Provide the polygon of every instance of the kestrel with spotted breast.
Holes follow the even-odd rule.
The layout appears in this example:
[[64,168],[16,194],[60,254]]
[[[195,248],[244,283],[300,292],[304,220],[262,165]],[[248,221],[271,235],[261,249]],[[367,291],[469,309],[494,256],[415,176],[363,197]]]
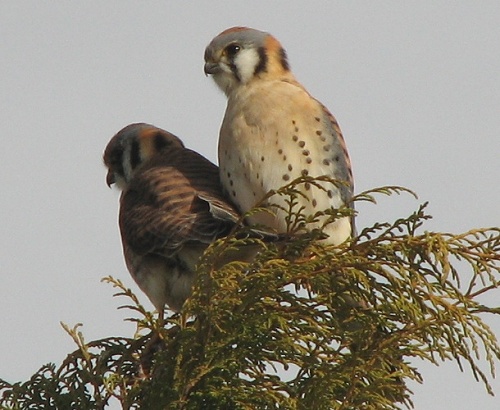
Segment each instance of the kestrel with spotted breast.
[[[296,198],[304,214],[312,215],[319,211],[353,205],[349,202],[353,194],[353,179],[348,152],[339,126],[333,115],[300,84],[290,70],[286,52],[278,40],[268,33],[245,27],[234,27],[224,31],[214,38],[205,50],[205,73],[211,76],[228,98],[227,107],[221,128],[218,149],[221,182],[228,195],[241,212],[246,212],[254,207],[270,190],[274,190],[301,176],[319,177],[324,176],[340,181],[344,181],[344,185],[324,181],[320,183],[323,189],[309,183],[304,183],[299,187],[304,196]],[[338,244],[350,237],[354,229],[352,218],[346,215],[323,227],[323,232],[328,235],[327,243]],[[273,216],[266,212],[254,214],[249,222],[270,226],[278,232],[287,232],[286,210],[276,209]],[[323,216],[311,228],[321,228],[327,217]],[[285,198],[272,198],[273,203],[285,206]]]

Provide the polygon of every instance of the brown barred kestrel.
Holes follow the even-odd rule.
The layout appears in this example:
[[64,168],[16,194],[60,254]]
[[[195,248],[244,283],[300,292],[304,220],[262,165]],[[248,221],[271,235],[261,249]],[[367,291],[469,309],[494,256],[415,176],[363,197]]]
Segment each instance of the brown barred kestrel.
[[180,310],[185,300],[190,294],[195,275],[195,267],[201,256],[210,243],[228,233],[240,216],[237,210],[225,199],[220,183],[218,167],[199,154],[185,147],[182,141],[173,134],[148,124],[136,123],[122,129],[109,142],[104,153],[104,162],[108,169],[106,181],[109,186],[114,183],[122,190],[120,202],[119,220],[124,256],[127,267],[135,281],[157,309],[162,319],[165,305],[176,311]]

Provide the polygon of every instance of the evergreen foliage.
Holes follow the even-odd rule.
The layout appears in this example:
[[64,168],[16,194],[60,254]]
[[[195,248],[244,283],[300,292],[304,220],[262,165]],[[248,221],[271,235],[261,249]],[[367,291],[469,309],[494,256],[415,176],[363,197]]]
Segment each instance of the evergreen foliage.
[[[186,303],[181,314],[168,316],[164,328],[138,301],[134,294],[118,280],[110,277],[103,279],[117,288],[138,328],[135,338],[113,337],[86,343],[78,327],[63,326],[79,347],[59,366],[45,365],[26,382],[12,383],[0,380],[1,409],[103,409],[112,401],[118,401],[124,409],[367,409],[394,409],[412,406],[408,380],[422,381],[412,357],[436,363],[454,359],[461,369],[467,365],[476,379],[482,381],[491,395],[489,380],[494,374],[494,364],[500,357],[500,346],[484,319],[484,313],[499,314],[500,308],[481,304],[483,294],[496,290],[500,283],[500,228],[478,229],[456,235],[422,230],[428,217],[425,203],[406,218],[376,224],[361,230],[355,239],[338,246],[325,245],[321,240],[321,232],[301,233],[303,227],[321,214],[305,218],[296,205],[297,185],[307,183],[318,185],[326,180],[305,177],[269,195],[284,195],[288,198],[290,235],[273,242],[265,242],[242,228],[209,247],[201,262],[193,296]],[[251,263],[232,262],[221,267],[219,261],[227,254],[243,246],[257,246],[262,250]],[[385,187],[358,195],[354,200],[375,202],[374,194],[400,193],[407,190],[396,187]],[[330,222],[353,213],[350,208],[329,211]]]

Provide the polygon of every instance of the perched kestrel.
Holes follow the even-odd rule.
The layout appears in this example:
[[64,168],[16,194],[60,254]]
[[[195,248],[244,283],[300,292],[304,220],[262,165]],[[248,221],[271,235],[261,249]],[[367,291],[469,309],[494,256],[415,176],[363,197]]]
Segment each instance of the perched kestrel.
[[[303,213],[309,215],[332,207],[337,209],[349,203],[353,193],[353,178],[347,149],[339,126],[333,115],[298,82],[290,70],[285,51],[277,39],[265,32],[243,27],[234,27],[224,31],[212,40],[205,51],[205,74],[210,74],[228,98],[227,108],[221,128],[218,151],[221,180],[224,189],[241,212],[246,212],[256,205],[270,190],[276,189],[301,176],[317,177],[322,176],[345,182],[346,186],[337,186],[329,182],[322,182],[323,190],[308,183],[299,186],[306,198],[299,197],[298,201]],[[343,217],[325,227],[324,231],[328,236],[327,243],[338,244],[350,237],[353,228],[350,217]],[[286,211],[277,209],[274,216],[267,213],[259,213],[250,218],[250,222],[269,226],[280,232],[287,232]],[[273,198],[272,202],[286,207],[284,198]],[[325,221],[324,217],[312,228],[321,227]]]
[[218,167],[199,154],[185,147],[179,138],[168,132],[148,124],[139,123],[129,125],[117,133],[109,142],[104,153],[104,162],[108,169],[106,181],[109,187],[115,182],[122,191],[120,202],[119,222],[126,265],[133,278],[154,305],[162,318],[165,305],[178,312],[191,291],[191,287],[195,278],[195,266],[207,246],[216,239],[228,233],[240,216],[238,212],[224,197],[220,183]]

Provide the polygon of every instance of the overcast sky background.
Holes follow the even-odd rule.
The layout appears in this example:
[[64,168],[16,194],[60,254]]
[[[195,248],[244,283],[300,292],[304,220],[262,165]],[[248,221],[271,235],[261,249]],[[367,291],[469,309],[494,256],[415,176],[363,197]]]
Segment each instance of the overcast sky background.
[[[118,191],[106,188],[102,152],[110,137],[129,122],[146,121],[176,133],[189,146],[215,161],[218,131],[226,104],[225,97],[203,73],[203,49],[222,29],[241,24],[272,32],[287,49],[292,70],[309,91],[331,110],[341,125],[353,162],[357,192],[376,186],[398,184],[414,189],[421,198],[394,197],[374,205],[359,206],[358,226],[408,215],[420,202],[430,201],[429,211],[434,217],[426,229],[459,233],[474,228],[500,225],[500,1],[418,1],[342,1],[211,2],[124,2],[0,1],[0,250],[0,377],[9,381],[27,380],[43,363],[54,362],[58,365],[76,347],[60,326],[59,320],[72,325],[81,321],[87,341],[114,335],[132,336],[135,326],[123,321],[127,313],[116,309],[124,301],[113,297],[113,287],[99,282],[102,277],[113,274],[135,290],[146,305],[152,307],[131,280],[123,262],[117,225]],[[440,366],[419,365],[426,382],[413,386],[416,410],[467,409],[499,410],[500,380],[493,382],[497,397],[490,398],[468,369],[462,374],[454,363]],[[488,321],[500,335],[500,320],[488,317]],[[490,304],[500,304],[499,291],[490,297]]]

